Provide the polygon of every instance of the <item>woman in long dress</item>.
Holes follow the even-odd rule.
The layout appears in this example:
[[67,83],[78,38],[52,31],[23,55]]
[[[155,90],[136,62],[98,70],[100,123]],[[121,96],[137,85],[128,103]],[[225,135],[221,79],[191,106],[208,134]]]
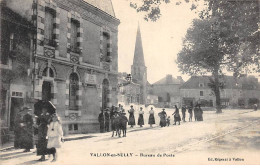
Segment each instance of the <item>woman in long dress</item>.
[[173,113],[174,117],[174,121],[175,123],[172,125],[176,125],[176,122],[180,122],[179,123],[180,126],[181,117],[180,116],[178,107],[175,105],[175,112]]
[[62,125],[60,120],[56,113],[52,115],[51,121],[49,125],[48,124],[48,129],[47,133],[48,141],[47,147],[52,155],[53,155],[53,159],[52,162],[56,161],[57,157],[57,153],[56,148],[60,148],[61,147],[61,143],[63,140],[63,136]]
[[135,109],[134,111],[132,104],[130,107],[132,108],[129,110],[128,109],[129,116],[129,120],[128,125],[132,126],[131,127],[132,129],[135,124],[135,120],[134,113]]
[[162,108],[163,111],[159,113],[158,114],[160,118],[160,125],[161,127],[165,127],[166,125],[166,119],[167,115],[164,108],[163,110]]
[[149,123],[151,128],[154,123],[155,125],[154,111],[152,106],[151,109],[149,112],[150,116],[149,114],[149,118],[148,125]]
[[38,160],[40,161],[44,161],[45,159],[45,155],[50,154],[50,152],[47,148],[47,141],[46,137],[47,135],[48,127],[47,127],[51,118],[50,119],[50,114],[48,112],[46,107],[43,107],[42,109],[42,113],[38,118],[37,122],[38,126],[38,141],[36,146],[37,148],[37,156],[41,155],[40,156],[42,157]]
[[140,127],[143,127],[144,123],[144,119],[143,116],[144,112],[142,107],[140,107],[139,116],[138,121],[138,125],[140,125]]

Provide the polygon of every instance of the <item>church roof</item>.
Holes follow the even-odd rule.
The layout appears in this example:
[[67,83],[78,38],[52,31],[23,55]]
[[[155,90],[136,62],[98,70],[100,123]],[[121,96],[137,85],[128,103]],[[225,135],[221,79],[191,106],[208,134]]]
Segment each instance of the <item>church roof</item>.
[[115,15],[112,2],[110,1],[112,0],[82,0],[84,1],[103,11],[112,16],[115,17]]
[[133,65],[141,65],[145,66],[145,64],[143,50],[141,35],[139,23],[138,26],[136,38],[135,49],[134,56]]
[[165,75],[167,76],[158,81],[153,84],[154,85],[163,85],[176,84],[180,84],[183,82],[181,81],[180,80],[175,78],[171,75]]

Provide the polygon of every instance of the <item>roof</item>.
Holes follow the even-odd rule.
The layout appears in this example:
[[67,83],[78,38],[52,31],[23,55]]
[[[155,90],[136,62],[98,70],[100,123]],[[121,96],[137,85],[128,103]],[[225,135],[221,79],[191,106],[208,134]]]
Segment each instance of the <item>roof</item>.
[[110,1],[112,0],[82,0],[97,8],[101,10],[114,17],[115,17],[115,15],[112,2]]
[[175,78],[171,75],[165,75],[167,76],[158,81],[153,84],[154,85],[165,85],[176,84],[180,84],[183,82],[181,81],[180,80]]
[[[233,89],[242,87],[245,89],[251,89],[252,85],[253,85],[257,88],[259,88],[259,84],[256,78],[248,77],[244,77],[237,80],[232,76],[222,76],[224,77],[220,77],[220,81],[224,81],[224,87],[225,89],[229,89],[233,88]],[[210,81],[211,76],[193,76],[181,86],[180,89],[198,89],[202,88],[207,89],[207,88],[209,89],[211,88],[207,85],[211,82]],[[203,86],[200,86],[200,84],[203,84]]]

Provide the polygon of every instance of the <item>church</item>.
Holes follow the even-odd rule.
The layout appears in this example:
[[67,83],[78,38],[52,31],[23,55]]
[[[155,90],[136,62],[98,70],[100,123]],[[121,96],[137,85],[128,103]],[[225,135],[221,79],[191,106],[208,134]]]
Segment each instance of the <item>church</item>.
[[[147,68],[145,64],[145,61],[143,49],[140,25],[138,24],[137,32],[136,37],[134,54],[133,63],[131,66],[131,81],[125,82],[123,81],[127,74],[125,73],[121,73],[126,75],[119,75],[119,85],[125,85],[120,87],[121,93],[120,91],[118,97],[120,103],[127,105],[133,104],[140,105],[156,105],[158,102],[158,96],[152,95],[149,88],[151,87],[150,83],[147,80]],[[124,96],[129,98],[123,98]],[[134,97],[134,99],[130,98]]]

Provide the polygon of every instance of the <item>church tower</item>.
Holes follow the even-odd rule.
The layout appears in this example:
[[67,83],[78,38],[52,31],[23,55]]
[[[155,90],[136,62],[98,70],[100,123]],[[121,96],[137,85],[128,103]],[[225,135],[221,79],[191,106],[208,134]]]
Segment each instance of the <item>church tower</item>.
[[142,104],[146,104],[146,98],[147,94],[146,90],[147,80],[147,68],[145,65],[143,50],[142,43],[140,28],[139,23],[138,26],[136,38],[135,48],[133,64],[131,67],[131,70],[132,80],[136,83],[140,84],[141,88],[140,89],[141,94],[139,97],[139,103]]

